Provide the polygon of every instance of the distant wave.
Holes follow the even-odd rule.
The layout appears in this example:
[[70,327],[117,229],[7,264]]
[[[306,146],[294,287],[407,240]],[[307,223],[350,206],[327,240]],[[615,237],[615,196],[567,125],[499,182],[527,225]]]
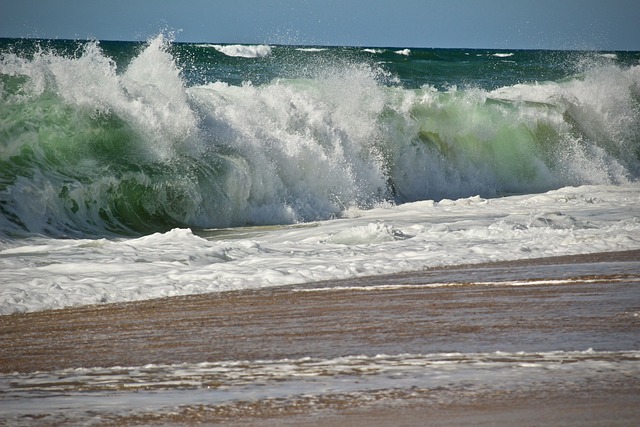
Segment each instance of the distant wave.
[[411,50],[409,49],[404,49],[396,51],[395,52],[395,53],[400,55],[409,56],[411,54]]
[[495,53],[491,55],[494,57],[503,58],[510,57],[514,55],[513,53]]
[[379,54],[385,52],[383,51],[385,50],[381,49],[366,48],[361,51],[375,54]]
[[212,47],[218,51],[228,56],[235,57],[254,58],[265,57],[271,54],[272,50],[270,46],[266,45],[209,45],[207,46]]
[[306,52],[319,52],[329,50],[326,48],[296,48],[297,51]]
[[600,56],[607,59],[616,60],[618,59],[618,56],[614,53],[602,53],[604,54],[600,54]]

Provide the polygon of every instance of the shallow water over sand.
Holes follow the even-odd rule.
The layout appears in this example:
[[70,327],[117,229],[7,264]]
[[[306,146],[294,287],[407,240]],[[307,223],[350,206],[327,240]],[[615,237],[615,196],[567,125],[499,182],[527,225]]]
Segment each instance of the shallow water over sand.
[[508,401],[542,395],[561,396],[571,407],[572,397],[638,399],[640,370],[640,256],[637,251],[429,270],[418,273],[249,291],[171,298],[142,302],[0,316],[3,372],[0,382],[2,413],[16,425],[48,425],[58,423],[193,423],[201,419],[211,424],[265,417],[271,419],[302,414],[338,413],[347,409],[422,404],[426,414],[453,405],[493,399]]

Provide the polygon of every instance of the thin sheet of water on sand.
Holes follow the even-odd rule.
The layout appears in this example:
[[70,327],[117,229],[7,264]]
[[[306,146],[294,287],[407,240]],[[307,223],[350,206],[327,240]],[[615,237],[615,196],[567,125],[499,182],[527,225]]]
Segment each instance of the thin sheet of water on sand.
[[2,343],[1,414],[12,425],[50,425],[58,423],[119,424],[191,424],[202,421],[211,424],[240,421],[291,420],[306,417],[340,416],[354,410],[397,410],[408,405],[430,415],[457,405],[469,408],[480,402],[508,405],[554,396],[571,408],[588,397],[596,404],[606,397],[610,401],[603,409],[630,401],[640,404],[640,335],[640,258],[637,251],[510,263],[501,263],[440,269],[413,274],[250,291],[163,299],[145,302],[87,307],[0,317]]

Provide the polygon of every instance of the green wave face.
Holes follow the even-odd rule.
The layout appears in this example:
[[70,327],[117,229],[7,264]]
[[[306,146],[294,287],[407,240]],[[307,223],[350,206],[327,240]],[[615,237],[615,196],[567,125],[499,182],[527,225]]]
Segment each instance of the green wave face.
[[176,168],[169,163],[149,161],[140,145],[140,136],[132,126],[114,114],[100,113],[68,105],[64,100],[47,90],[36,97],[2,102],[3,125],[1,158],[2,180],[0,187],[3,196],[2,205],[3,213],[22,229],[45,233],[63,230],[83,232],[95,228],[120,233],[154,228],[144,226],[162,221],[169,226],[175,216],[173,203],[164,204],[162,195],[170,192],[174,182],[170,170]]

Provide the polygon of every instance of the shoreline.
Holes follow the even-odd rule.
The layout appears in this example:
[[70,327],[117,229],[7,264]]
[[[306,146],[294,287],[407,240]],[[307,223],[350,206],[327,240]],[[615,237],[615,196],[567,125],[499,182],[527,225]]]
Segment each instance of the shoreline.
[[[171,297],[149,300],[84,306],[0,316],[0,372],[46,370],[74,367],[142,365],[149,363],[172,363],[229,360],[271,359],[313,356],[317,351],[328,357],[346,354],[358,354],[366,345],[354,346],[344,345],[341,352],[328,352],[320,347],[308,347],[307,335],[313,337],[317,322],[325,322],[329,327],[350,326],[361,335],[374,329],[362,319],[374,320],[376,310],[388,314],[387,322],[392,322],[403,330],[410,326],[406,316],[414,317],[423,309],[420,300],[437,311],[411,324],[423,326],[435,317],[446,315],[449,310],[465,313],[466,317],[451,316],[447,324],[460,334],[482,332],[478,325],[468,320],[476,311],[473,304],[480,301],[485,309],[482,318],[496,326],[512,303],[519,303],[522,310],[535,308],[535,303],[547,299],[545,294],[595,292],[598,287],[597,263],[640,263],[640,250],[441,267],[417,272],[248,290]],[[552,275],[551,279],[569,277],[578,280],[577,284],[552,286],[546,283],[523,286],[491,286],[482,283],[490,279],[499,282],[514,278],[521,280],[541,279],[540,274]],[[257,339],[263,351],[252,349],[252,344],[218,347],[196,345],[198,334],[207,333],[208,328],[217,331],[219,342],[234,342],[233,336],[246,335],[246,340]],[[455,342],[448,344],[442,335],[432,328],[429,333],[440,339],[440,346],[417,346],[428,352],[455,350]],[[280,345],[265,342],[266,333],[281,341],[292,341],[307,344],[283,352]],[[126,345],[134,345],[134,354],[123,347],[121,353],[114,352],[114,344],[123,336],[127,338]],[[74,354],[79,347],[96,357],[84,358]],[[576,275],[576,266],[592,268],[590,274]],[[363,286],[383,285],[375,292],[362,292]],[[615,274],[602,276],[600,282],[619,280]],[[378,343],[374,351],[382,352],[392,346]],[[403,284],[399,289],[385,289],[387,283]],[[453,287],[436,285],[448,281],[460,284]],[[564,302],[555,310],[571,308],[570,302]],[[326,331],[340,339],[338,328]],[[596,279],[595,283],[579,283],[588,277]],[[532,305],[524,306],[525,298],[535,301]],[[188,346],[197,346],[197,352],[188,352]],[[553,326],[547,319],[538,323]],[[585,325],[569,325],[575,330]],[[615,318],[609,325],[621,324]],[[95,365],[100,359],[107,363]],[[505,323],[501,329],[511,329]],[[356,287],[351,291],[345,284]],[[184,336],[187,331],[195,337]],[[392,331],[380,323],[381,328]],[[564,268],[567,274],[558,272]]]
[[637,425],[640,387],[637,383],[622,390],[595,390],[577,391],[572,395],[557,393],[552,390],[538,390],[513,396],[496,393],[460,398],[456,403],[446,404],[433,403],[427,398],[419,399],[393,400],[375,403],[370,402],[358,405],[328,404],[320,409],[316,406],[307,406],[296,402],[286,409],[275,407],[258,408],[248,406],[228,413],[205,407],[190,407],[173,414],[151,414],[120,418],[109,424],[113,426],[144,425],[199,425],[213,427],[325,427],[343,426],[356,427],[410,426],[447,427],[470,426],[478,427],[501,426],[536,426],[589,427],[604,426],[633,427]]
[[[640,250],[445,267],[410,273],[278,287],[69,308],[0,316],[0,379],[7,378],[4,393],[17,393],[14,402],[30,407],[31,394],[19,390],[20,377],[30,385],[40,375],[51,373],[54,377],[72,375],[78,368],[159,366],[171,370],[204,363],[246,362],[247,366],[300,361],[310,358],[330,363],[343,357],[387,355],[398,358],[420,355],[526,353],[522,362],[497,363],[494,374],[472,370],[470,375],[480,375],[484,385],[462,378],[440,384],[422,376],[437,371],[440,361],[424,371],[399,371],[400,378],[417,374],[409,383],[362,374],[332,374],[326,381],[333,385],[315,397],[306,393],[287,395],[286,381],[303,381],[300,386],[313,388],[316,380],[285,380],[282,398],[261,386],[261,374],[243,386],[255,391],[242,398],[224,397],[223,389],[238,387],[232,380],[218,391],[217,403],[190,403],[164,410],[105,415],[96,425],[325,426],[337,425],[365,426],[541,425],[631,426],[640,416],[640,360],[615,355],[640,350]],[[596,352],[566,365],[566,369],[579,369],[558,377],[557,369],[565,365],[541,361],[529,367],[528,357],[549,352],[584,352],[591,349]],[[198,389],[170,389],[169,393],[187,400],[208,390]],[[153,389],[128,389],[126,383],[119,392],[155,399]],[[78,383],[79,391],[69,391],[79,402],[97,392]],[[39,418],[36,403],[19,419]],[[604,371],[590,368],[590,363],[605,363]],[[476,363],[464,363],[454,369],[471,369]],[[354,381],[364,387],[353,395]],[[529,374],[537,371],[538,379],[530,383]],[[4,406],[0,397],[0,422]],[[40,425],[57,425],[43,421]]]

